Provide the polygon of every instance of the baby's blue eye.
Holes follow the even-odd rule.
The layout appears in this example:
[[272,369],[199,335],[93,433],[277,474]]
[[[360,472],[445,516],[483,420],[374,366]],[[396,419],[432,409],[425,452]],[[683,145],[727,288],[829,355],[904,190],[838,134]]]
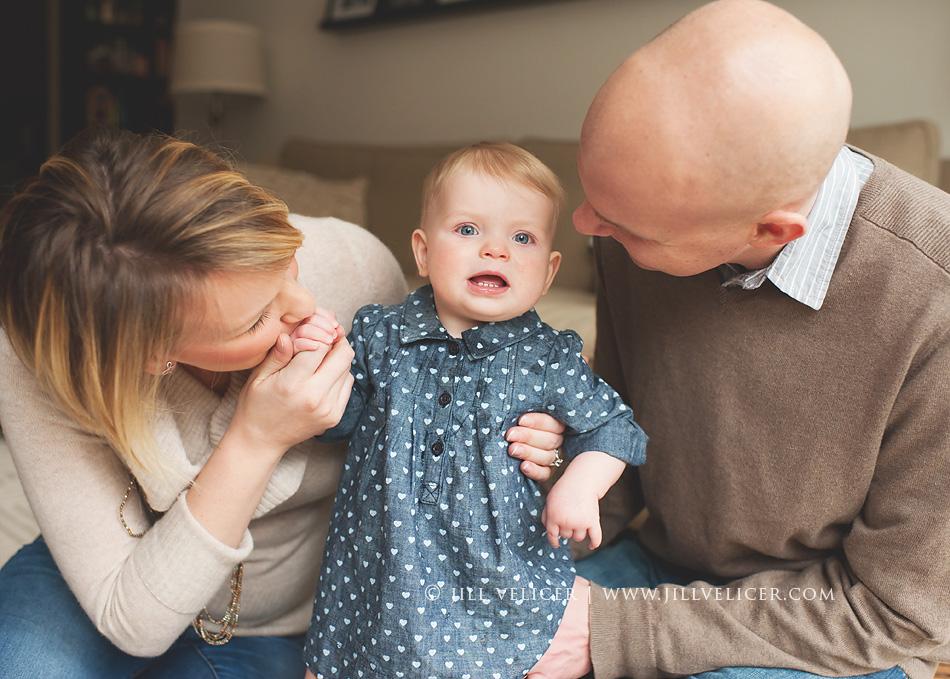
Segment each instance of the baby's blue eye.
[[525,245],[530,244],[533,240],[529,234],[525,233],[517,233],[513,238],[514,241],[520,244],[524,244]]
[[459,229],[459,233],[464,236],[471,236],[477,234],[477,230],[473,225],[469,224],[463,224]]

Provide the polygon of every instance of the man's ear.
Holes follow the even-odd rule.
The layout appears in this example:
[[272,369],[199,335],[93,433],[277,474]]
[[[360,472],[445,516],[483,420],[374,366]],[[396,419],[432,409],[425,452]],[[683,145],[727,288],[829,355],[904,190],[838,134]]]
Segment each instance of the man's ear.
[[763,216],[756,225],[754,234],[750,246],[758,248],[769,248],[780,247],[803,236],[807,231],[807,218],[803,214],[787,210],[775,210]]
[[421,229],[417,229],[413,231],[411,238],[411,245],[416,263],[419,276],[424,278],[428,277],[427,259],[427,252],[426,233]]
[[554,279],[559,267],[562,257],[561,253],[557,251],[552,251],[549,258],[548,273],[547,278],[542,293],[542,295],[546,294]]

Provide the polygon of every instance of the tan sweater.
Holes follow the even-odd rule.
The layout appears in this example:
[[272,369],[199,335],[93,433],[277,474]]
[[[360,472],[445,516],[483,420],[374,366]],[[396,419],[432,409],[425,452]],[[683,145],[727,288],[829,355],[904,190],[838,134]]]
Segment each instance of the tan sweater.
[[615,488],[605,501],[605,521],[624,522],[642,499],[651,514],[641,533],[644,544],[665,560],[731,583],[717,590],[701,580],[691,589],[661,587],[656,600],[616,598],[595,586],[590,609],[592,655],[597,679],[683,675],[726,666],[788,667],[830,676],[857,675],[898,665],[913,679],[933,676],[934,662],[950,656],[950,432],[950,197],[875,158],[875,170],[862,192],[824,306],[818,312],[786,296],[768,282],[756,291],[721,288],[715,271],[683,279],[637,269],[617,243],[598,239],[599,285],[597,371],[625,397],[650,438],[646,464],[638,470],[643,493]]
[[[188,512],[184,487],[170,487],[140,472],[136,475],[154,509],[167,513],[150,529],[137,495],[123,512],[133,531],[149,530],[143,539],[130,538],[118,519],[118,509],[129,484],[129,473],[105,444],[77,428],[38,387],[33,377],[16,358],[4,333],[0,338],[0,419],[29,502],[43,535],[67,582],[98,629],[122,650],[138,656],[161,655],[206,604],[212,616],[220,617],[229,599],[228,583],[233,566],[243,559],[245,568],[237,635],[300,634],[308,627],[326,533],[346,445],[319,444],[311,439],[291,449],[279,464],[239,549],[232,549],[210,536]],[[338,220],[293,216],[291,221],[305,232],[306,240],[298,255],[300,282],[314,294],[318,305],[330,308],[347,327],[357,308],[371,302],[391,304],[406,296],[404,279],[392,254],[369,232]],[[236,376],[222,399],[199,383],[181,369],[162,379],[164,410],[156,432],[174,466],[194,478],[227,428],[247,373]]]

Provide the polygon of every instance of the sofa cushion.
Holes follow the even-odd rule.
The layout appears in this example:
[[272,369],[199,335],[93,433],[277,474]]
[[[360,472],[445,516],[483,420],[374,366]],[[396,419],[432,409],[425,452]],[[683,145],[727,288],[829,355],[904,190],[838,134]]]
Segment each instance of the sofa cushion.
[[884,159],[902,169],[934,185],[938,185],[940,180],[940,141],[939,128],[933,121],[922,119],[853,128],[848,133],[847,142],[852,145]]
[[406,147],[386,145],[379,146],[325,142],[292,137],[283,146],[280,160],[281,166],[305,171],[331,178],[367,177],[370,185],[365,226],[393,252],[406,274],[414,274],[416,270],[410,244],[410,235],[419,223],[422,187],[425,176],[440,159],[458,147],[454,145],[448,146],[424,145]]
[[350,179],[328,179],[305,172],[285,169],[278,167],[259,164],[246,164],[241,169],[250,182],[263,188],[286,203],[290,212],[315,217],[331,216],[360,225],[366,225],[366,207],[368,187],[368,180],[364,177],[357,177]]

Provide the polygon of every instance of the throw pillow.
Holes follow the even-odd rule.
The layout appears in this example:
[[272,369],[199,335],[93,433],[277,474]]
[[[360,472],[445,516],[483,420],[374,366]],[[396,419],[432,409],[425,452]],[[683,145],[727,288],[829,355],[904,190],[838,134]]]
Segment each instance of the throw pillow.
[[263,188],[286,203],[290,212],[315,217],[334,217],[366,227],[366,205],[369,179],[362,177],[346,180],[326,179],[306,172],[259,164],[246,164],[240,167],[250,182]]

